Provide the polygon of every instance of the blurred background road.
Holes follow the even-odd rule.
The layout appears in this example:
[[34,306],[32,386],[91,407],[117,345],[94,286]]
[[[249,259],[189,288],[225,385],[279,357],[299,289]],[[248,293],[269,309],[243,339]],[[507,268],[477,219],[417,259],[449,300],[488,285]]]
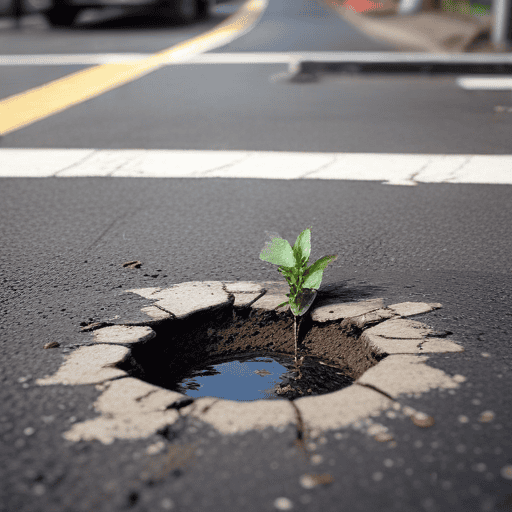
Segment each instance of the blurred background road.
[[[143,12],[83,11],[72,26],[51,28],[40,13],[24,17],[18,30],[7,16],[0,21],[0,174],[17,177],[0,178],[1,281],[0,366],[0,511],[248,511],[305,510],[311,511],[502,512],[512,510],[511,299],[511,185],[491,183],[484,166],[478,169],[479,184],[440,182],[398,187],[361,179],[361,168],[342,169],[348,179],[263,179],[257,166],[248,170],[257,178],[110,178],[121,167],[117,154],[93,152],[100,149],[124,150],[123,157],[135,171],[149,150],[187,150],[202,163],[205,151],[258,151],[269,175],[282,161],[276,152],[291,151],[298,162],[308,154],[364,154],[365,169],[385,167],[380,155],[448,155],[461,158],[452,175],[467,167],[469,156],[478,155],[491,168],[500,156],[502,183],[510,183],[512,96],[507,86],[467,90],[453,73],[324,73],[295,80],[296,62],[304,52],[397,53],[397,47],[364,34],[329,7],[311,0],[271,0],[267,7],[255,2],[253,23],[232,31],[233,37],[201,53],[196,46],[214,40],[204,35],[243,5],[218,3],[209,19],[184,24]],[[258,259],[266,229],[291,240],[312,224],[312,258],[336,252],[340,257],[325,274],[324,285],[351,298],[384,297],[387,304],[408,301],[441,302],[443,309],[418,318],[462,344],[464,353],[430,355],[429,365],[467,380],[457,389],[399,397],[401,402],[436,418],[433,428],[420,428],[391,414],[377,419],[393,433],[394,441],[379,443],[356,428],[328,432],[309,446],[311,459],[300,458],[294,427],[227,437],[207,425],[183,421],[168,440],[159,435],[130,441],[70,443],[61,438],[73,423],[97,416],[92,404],[100,394],[94,386],[37,386],[34,380],[57,370],[68,352],[91,341],[80,325],[138,313],[142,302],[123,291],[200,280],[276,280],[280,276]],[[89,172],[78,178],[29,178],[31,171],[45,167],[48,175],[65,169],[61,150],[91,149],[83,158]],[[121,80],[118,68],[128,76],[87,100],[86,92],[113,77]],[[142,261],[140,269],[123,268],[123,262]],[[35,116],[20,127],[15,124],[22,114]],[[155,453],[154,445],[164,440],[166,452]],[[184,161],[168,161],[169,174]],[[51,340],[61,344],[58,349],[42,349]],[[312,485],[309,474],[324,475]],[[172,48],[154,61],[151,55]],[[176,61],[185,49],[189,60]]]

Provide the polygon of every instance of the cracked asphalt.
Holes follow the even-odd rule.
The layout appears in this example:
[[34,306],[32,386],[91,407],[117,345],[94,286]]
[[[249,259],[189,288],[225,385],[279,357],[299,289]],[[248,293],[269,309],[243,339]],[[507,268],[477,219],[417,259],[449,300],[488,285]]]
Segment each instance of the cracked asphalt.
[[[1,191],[3,240],[1,354],[0,421],[2,465],[1,511],[98,510],[351,510],[508,510],[512,507],[510,366],[510,204],[508,186],[437,184],[421,184],[416,187],[394,187],[371,182],[228,180],[168,180],[79,178],[71,180],[3,179]],[[165,433],[140,440],[118,441],[106,446],[98,442],[68,442],[61,436],[75,423],[98,416],[91,406],[101,393],[92,386],[36,386],[34,380],[57,371],[71,346],[87,343],[90,334],[80,332],[81,325],[111,318],[136,318],[146,301],[124,290],[199,280],[276,280],[279,276],[258,258],[267,230],[278,230],[281,236],[292,241],[305,226],[312,224],[312,258],[338,252],[339,258],[325,273],[323,290],[338,292],[346,301],[383,297],[390,303],[409,301],[440,302],[443,308],[414,318],[439,331],[445,331],[465,349],[461,354],[430,354],[428,365],[467,379],[457,390],[433,391],[416,396],[399,396],[400,403],[434,417],[435,425],[424,429],[390,411],[377,420],[390,430],[394,439],[380,443],[356,428],[340,429],[310,440],[307,455],[298,444],[295,426],[229,436],[195,419],[183,418]],[[122,267],[125,262],[140,260],[140,268]],[[44,349],[46,342],[58,341],[60,348]]]

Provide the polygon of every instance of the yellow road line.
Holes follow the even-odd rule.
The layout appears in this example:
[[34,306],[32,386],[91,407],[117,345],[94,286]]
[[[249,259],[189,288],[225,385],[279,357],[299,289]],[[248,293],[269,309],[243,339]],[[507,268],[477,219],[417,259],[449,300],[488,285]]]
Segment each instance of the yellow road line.
[[267,5],[267,0],[248,0],[237,12],[215,28],[197,37],[157,53],[143,60],[128,64],[110,64],[100,65],[77,72],[35,88],[9,97],[0,102],[0,136],[14,131],[88,100],[135,80],[169,63],[182,61],[195,55],[212,49],[229,42],[252,26],[257,20]]

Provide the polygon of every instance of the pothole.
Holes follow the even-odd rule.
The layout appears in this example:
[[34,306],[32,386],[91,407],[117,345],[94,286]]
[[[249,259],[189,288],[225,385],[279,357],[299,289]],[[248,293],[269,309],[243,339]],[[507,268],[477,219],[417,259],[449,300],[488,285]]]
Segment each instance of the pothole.
[[238,401],[250,401],[262,399],[285,399],[292,400],[305,396],[315,396],[333,392],[348,386],[385,356],[371,347],[368,342],[360,338],[361,330],[335,322],[315,323],[307,315],[299,325],[298,361],[294,356],[293,316],[290,312],[260,311],[247,308],[234,308],[232,313],[219,311],[197,314],[181,322],[172,321],[154,327],[157,337],[132,349],[131,357],[117,366],[130,376],[193,398],[214,397]]
[[[383,414],[410,417],[415,425],[426,428],[434,423],[429,415],[401,405],[400,396],[418,396],[433,389],[455,389],[467,379],[461,375],[450,375],[426,364],[430,353],[460,352],[464,349],[457,343],[445,338],[450,332],[436,332],[424,324],[407,318],[437,309],[442,304],[405,302],[385,305],[384,299],[376,298],[347,302],[342,296],[320,295],[299,328],[299,368],[294,368],[295,351],[293,317],[288,309],[279,307],[286,299],[287,286],[283,283],[227,282],[206,281],[181,283],[165,289],[155,287],[126,291],[143,297],[149,301],[141,310],[147,320],[116,317],[83,329],[84,335],[90,337],[89,343],[65,355],[63,364],[56,373],[36,380],[37,385],[95,385],[100,394],[94,404],[98,416],[74,424],[63,436],[70,441],[98,440],[108,445],[116,439],[135,439],[147,437],[178,422],[183,417],[209,424],[224,435],[269,428],[280,429],[295,424],[300,440],[306,435],[314,437],[325,431],[349,427],[362,428],[381,442],[392,439],[392,435],[372,418]],[[227,390],[241,394],[215,393],[203,385],[202,396],[193,395],[202,388],[199,379],[209,372],[224,375],[240,370],[243,366],[253,379],[262,379],[251,390],[228,378]],[[262,380],[274,372],[276,377],[272,386]],[[254,396],[253,391],[267,393],[263,400]]]

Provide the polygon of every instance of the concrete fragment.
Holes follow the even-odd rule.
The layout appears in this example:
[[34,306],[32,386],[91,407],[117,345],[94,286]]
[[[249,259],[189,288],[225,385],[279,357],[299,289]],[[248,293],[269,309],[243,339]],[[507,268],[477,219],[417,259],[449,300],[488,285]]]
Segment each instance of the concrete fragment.
[[250,402],[239,402],[227,400],[218,400],[211,398],[200,398],[191,405],[181,410],[182,414],[193,416],[210,424],[220,432],[226,434],[233,434],[245,432],[251,430],[260,430],[270,427],[279,427],[296,423],[295,411],[287,400],[258,400]]
[[141,308],[141,311],[145,313],[153,319],[151,320],[158,321],[164,321],[169,319],[173,317],[173,315],[155,306],[146,306],[148,307]]
[[351,323],[356,326],[362,329],[366,327],[380,322],[397,316],[397,314],[393,311],[385,308],[372,311],[366,314],[351,318]]
[[132,344],[143,343],[155,337],[156,333],[149,327],[145,326],[127,326],[117,325],[107,327],[94,331],[94,337],[93,339],[95,343],[124,344]]
[[107,345],[95,345],[91,346],[80,347],[67,356],[64,363],[59,369],[55,375],[36,380],[37,385],[46,385],[61,384],[68,385],[91,384],[103,382],[106,380],[126,375],[124,371],[111,366],[121,361],[129,352],[128,347]]
[[437,388],[458,388],[459,384],[451,377],[441,370],[433,368],[423,363],[429,358],[425,356],[403,355],[389,355],[375,366],[366,371],[356,382],[360,384],[373,386],[382,391],[395,398],[404,393],[421,393]]
[[[264,295],[254,303],[251,307],[255,309],[272,310],[276,309],[278,305],[288,300],[286,294],[290,292],[290,290],[286,282],[263,282],[262,284],[266,291],[265,295]],[[287,304],[284,308],[290,308]]]
[[421,351],[420,347],[421,339],[391,339],[365,332],[362,334],[361,338],[369,342],[370,345],[379,351],[389,354],[411,354],[418,353]]
[[376,391],[360,386],[353,385],[338,391],[320,396],[299,398],[293,402],[299,410],[305,427],[313,434],[326,430],[342,428],[392,407],[393,401]]
[[261,296],[261,293],[236,293],[234,294],[235,298],[234,305],[236,307],[242,307],[247,306],[256,299]]
[[178,412],[170,409],[169,411],[148,413],[145,414],[142,422],[139,417],[133,418],[129,416],[115,416],[113,417],[103,416],[80,423],[74,424],[72,428],[63,434],[64,439],[75,442],[97,440],[105,444],[110,444],[116,439],[138,439],[148,437],[167,425],[172,424],[179,418]]
[[156,292],[151,294],[151,298],[157,298],[155,305],[161,308],[179,318],[182,319],[196,312],[209,310],[218,307],[227,307],[232,303],[227,292],[224,290],[221,282],[210,281],[208,282],[187,282],[175,285],[173,287]]
[[425,336],[433,332],[430,328],[419,322],[406,319],[391,319],[386,321],[368,329],[365,333],[372,334],[388,338],[415,339],[421,339]]
[[174,423],[179,417],[178,411],[165,409],[184,396],[179,393],[164,389],[130,377],[121,379],[106,384],[104,393],[97,400],[94,404],[96,410],[102,413],[102,416],[79,423],[74,424],[72,428],[64,434],[65,438],[72,441],[89,440],[97,440],[105,444],[110,444],[115,439],[133,439],[147,437],[166,425]]
[[438,303],[408,302],[402,302],[404,303],[399,303],[388,306],[388,308],[394,311],[399,315],[403,317],[411,316],[432,311],[432,310],[441,308],[442,304]]
[[383,299],[379,298],[355,302],[341,302],[338,300],[332,300],[317,307],[312,307],[311,317],[313,321],[320,322],[334,321],[348,318],[357,317],[379,309],[383,307]]
[[434,352],[438,353],[453,352],[459,352],[464,351],[463,347],[455,342],[441,338],[429,338],[420,344],[421,352]]
[[230,293],[261,293],[264,289],[263,285],[255,282],[242,281],[240,282],[224,282],[226,290]]
[[183,394],[156,386],[132,377],[116,380],[108,383],[104,392],[97,400],[94,405],[96,410],[105,414],[113,416],[128,415],[133,417],[150,412],[163,411],[170,405],[183,398]]

